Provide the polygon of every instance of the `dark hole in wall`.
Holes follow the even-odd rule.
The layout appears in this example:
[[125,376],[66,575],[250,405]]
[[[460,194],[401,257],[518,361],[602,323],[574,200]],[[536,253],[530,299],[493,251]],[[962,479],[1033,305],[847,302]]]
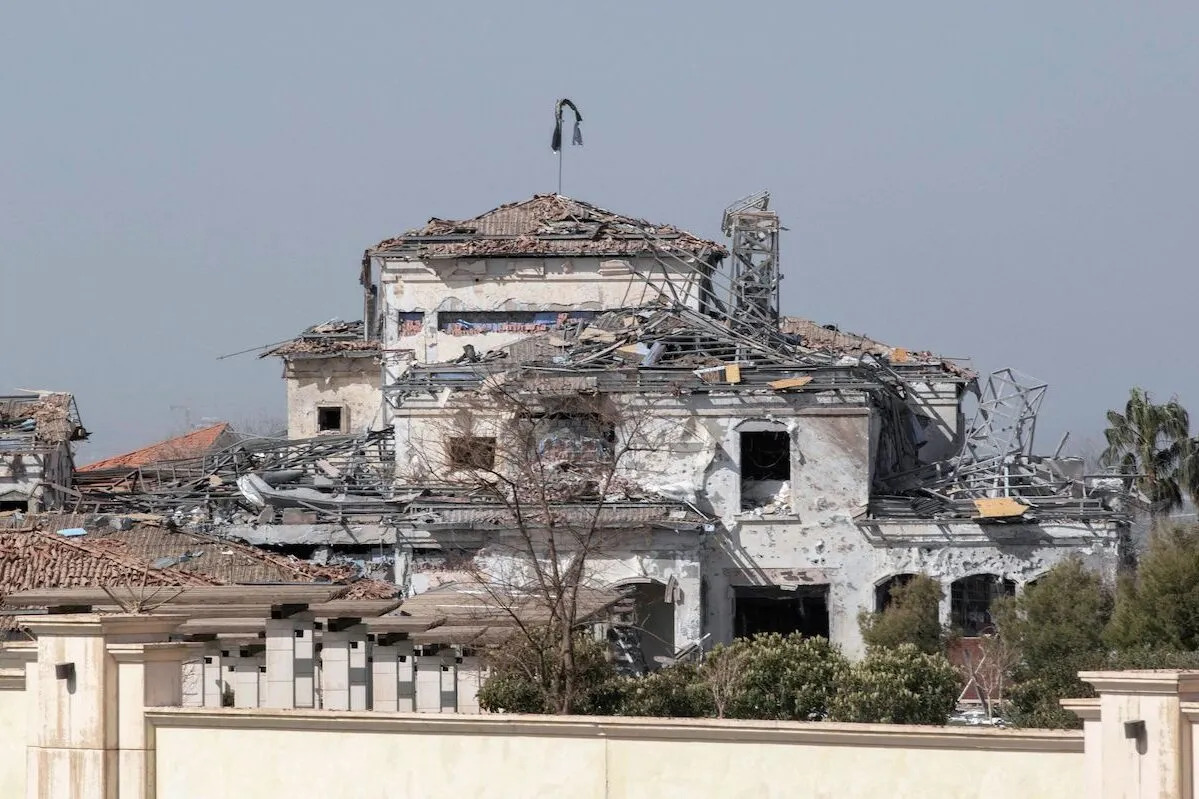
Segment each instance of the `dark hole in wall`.
[[317,408],[317,427],[319,432],[338,432],[342,431],[343,415],[341,407],[329,406]]
[[749,431],[741,433],[741,463],[740,468],[742,480],[790,480],[791,473],[790,434],[785,431]]
[[461,437],[448,440],[448,455],[451,468],[456,469],[490,469],[494,468],[496,449],[496,439],[492,437]]
[[993,574],[978,574],[965,577],[953,582],[951,588],[951,624],[965,636],[974,637],[991,632],[994,628],[990,610],[993,601],[1001,597],[1015,595],[1015,585],[1013,581]]
[[734,587],[734,635],[739,638],[750,637],[759,633],[779,633],[784,635],[797,632],[805,636],[829,637],[828,585],[802,586],[796,590],[788,590],[775,586]]
[[27,500],[6,500],[4,501],[0,501],[0,512],[10,512],[12,511],[29,512],[29,504]]

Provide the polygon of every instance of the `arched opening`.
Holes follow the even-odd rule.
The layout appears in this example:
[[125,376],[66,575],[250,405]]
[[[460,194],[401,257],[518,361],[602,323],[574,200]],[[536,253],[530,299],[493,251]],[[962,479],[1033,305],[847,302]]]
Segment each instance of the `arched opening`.
[[875,591],[875,610],[879,612],[885,610],[891,603],[893,590],[908,584],[917,576],[913,573],[899,573],[885,579],[876,584]]
[[675,604],[680,598],[678,584],[673,578],[664,583],[651,577],[619,582],[617,586],[631,606],[621,615],[622,622],[611,630],[609,637],[615,651],[617,663],[632,674],[640,674],[672,663],[677,648],[675,641]]
[[993,602],[1000,597],[1011,596],[1015,594],[1015,582],[998,575],[985,573],[967,576],[954,581],[951,587],[951,624],[966,637],[976,637],[994,630],[991,609]]

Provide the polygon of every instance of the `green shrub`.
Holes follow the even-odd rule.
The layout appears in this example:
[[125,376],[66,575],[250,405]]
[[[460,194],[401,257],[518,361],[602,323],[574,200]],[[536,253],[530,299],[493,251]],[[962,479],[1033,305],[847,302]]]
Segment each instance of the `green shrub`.
[[1075,715],[1060,708],[1060,698],[1094,696],[1091,687],[1077,678],[1078,671],[1100,668],[1108,652],[1104,644],[1104,630],[1112,611],[1112,598],[1101,578],[1075,557],[1057,565],[1017,597],[999,600],[992,609],[1000,634],[1019,655],[1019,662],[1013,671],[1008,696],[1010,706],[1008,720],[1016,726],[1078,728],[1082,722]]
[[916,575],[906,583],[895,587],[891,592],[891,601],[882,611],[872,613],[864,610],[859,616],[859,624],[863,638],[869,648],[894,648],[904,644],[912,644],[922,651],[930,654],[944,652],[946,635],[939,618],[939,608],[943,593],[939,582],[925,575]]
[[[562,712],[561,699],[566,693],[563,684],[565,675],[561,671],[560,640],[552,630],[530,630],[528,635],[518,635],[489,654],[488,663],[491,673],[478,692],[480,708],[490,712],[533,713],[537,714]],[[607,644],[585,635],[577,635],[574,640],[573,689],[565,712],[589,715],[610,715],[616,713],[622,704],[624,692],[619,678],[607,658]]]
[[658,717],[703,717],[713,715],[713,701],[700,678],[699,667],[684,663],[663,668],[639,678],[631,678],[622,682],[623,698],[619,711],[620,715]]
[[816,637],[805,638],[796,632],[785,637],[774,632],[736,641],[728,648],[743,660],[727,710],[727,717],[746,719],[806,720],[824,718],[838,685],[848,672],[849,664],[837,648],[824,638]]
[[1135,576],[1128,576],[1121,580],[1117,595],[1115,612],[1107,632],[1108,641],[1117,649],[1137,649],[1146,647],[1159,650],[1192,651],[1199,649],[1199,534],[1194,527],[1186,528],[1176,526],[1159,529],[1151,536],[1147,550],[1141,558]]
[[832,702],[830,716],[833,720],[849,722],[944,725],[954,710],[962,687],[959,673],[942,654],[926,654],[913,644],[901,644],[897,647],[872,649],[864,659],[852,667]]

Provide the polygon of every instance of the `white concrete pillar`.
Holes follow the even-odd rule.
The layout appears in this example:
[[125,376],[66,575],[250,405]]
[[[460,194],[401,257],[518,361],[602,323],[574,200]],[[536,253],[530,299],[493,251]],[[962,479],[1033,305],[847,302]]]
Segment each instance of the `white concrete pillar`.
[[256,708],[260,706],[260,692],[259,659],[243,651],[235,658],[229,658],[232,662],[232,683],[234,695],[234,707],[241,708]]
[[1090,769],[1099,764],[1099,777],[1088,779],[1088,789],[1099,792],[1093,799],[1181,799],[1192,796],[1194,768],[1190,724],[1186,711],[1199,700],[1199,671],[1161,671],[1081,672],[1079,677],[1093,686],[1098,694],[1098,726],[1087,735],[1086,726],[1095,709],[1067,699],[1063,704],[1068,708],[1081,710],[1084,721],[1084,739],[1088,748],[1098,748],[1098,753],[1087,752],[1085,763]]
[[464,655],[457,667],[457,705],[456,712],[467,714],[479,714],[480,710],[477,695],[483,679],[483,666],[481,658],[473,655]]
[[294,633],[293,668],[295,708],[315,708],[316,667],[315,648],[315,623],[310,620],[298,621]]
[[201,692],[203,707],[218,708],[223,706],[223,699],[226,689],[230,684],[230,676],[226,669],[228,664],[218,644],[204,653],[202,657],[202,685]]
[[311,620],[290,618],[266,620],[266,682],[263,700],[263,707],[287,709],[313,706],[313,668],[312,655],[314,632],[314,624]]
[[419,655],[414,658],[415,662],[415,712],[437,713],[441,712],[441,657],[437,655]]
[[365,625],[356,625],[346,631],[349,635],[349,710],[368,710],[370,702],[369,692],[371,675],[370,662],[370,644]]
[[320,657],[321,683],[321,708],[328,710],[350,710],[350,645],[351,635],[348,630],[325,631],[322,637]]
[[[130,615],[53,614],[20,618],[19,622],[37,636],[37,661],[27,675],[26,689],[34,692],[27,733],[26,798],[31,799],[121,799],[146,797],[150,741],[145,740],[144,707],[155,704],[179,704],[181,700],[182,663],[188,648],[178,644],[145,645],[149,642],[162,642],[183,620],[178,617]],[[109,652],[113,639],[132,645]]]
[[117,678],[117,703],[109,711],[110,718],[115,716],[117,753],[118,799],[150,799],[155,796],[153,733],[147,729],[143,711],[148,707],[179,707],[183,699],[182,668],[186,658],[194,657],[196,645],[174,643],[108,644],[108,654],[116,662]]
[[371,709],[375,711],[395,712],[399,709],[398,702],[398,648],[393,645],[380,645],[376,643],[372,649]]
[[456,651],[451,649],[446,649],[442,651],[440,670],[440,691],[441,695],[440,712],[445,713],[457,713],[458,695],[458,659]]
[[414,647],[412,641],[399,641],[396,646],[397,656],[397,711],[402,712],[415,712],[416,682]]

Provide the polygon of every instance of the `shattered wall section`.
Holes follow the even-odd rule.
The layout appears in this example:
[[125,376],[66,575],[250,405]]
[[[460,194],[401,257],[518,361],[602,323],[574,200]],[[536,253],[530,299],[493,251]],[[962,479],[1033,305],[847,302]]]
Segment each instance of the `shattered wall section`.
[[352,433],[368,429],[378,429],[383,422],[380,407],[381,385],[381,371],[378,359],[374,357],[327,357],[323,358],[295,358],[285,361],[284,375],[287,389],[288,437],[294,439],[305,439],[314,437],[325,431],[321,429],[319,408],[342,408],[341,432]]

